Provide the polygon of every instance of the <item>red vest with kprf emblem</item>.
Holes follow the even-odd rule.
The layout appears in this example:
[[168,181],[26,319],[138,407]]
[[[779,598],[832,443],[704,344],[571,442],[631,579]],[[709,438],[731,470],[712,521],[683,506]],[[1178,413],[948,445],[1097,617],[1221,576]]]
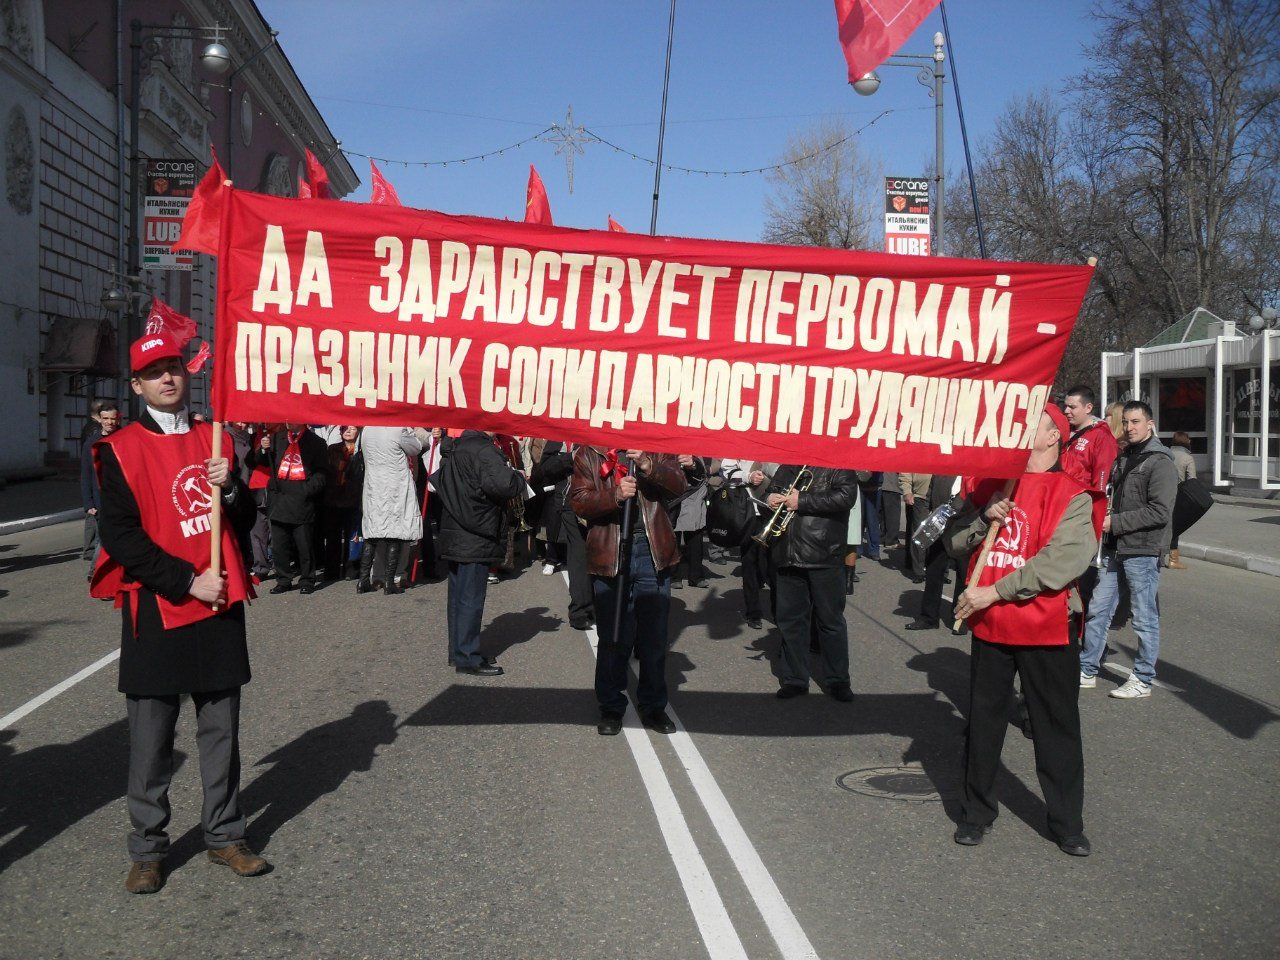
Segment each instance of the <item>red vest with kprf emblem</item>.
[[[103,445],[110,445],[138,506],[143,530],[160,549],[191,564],[197,575],[209,568],[211,556],[211,512],[214,501],[204,462],[211,456],[213,432],[210,424],[196,422],[188,433],[164,435],[134,423],[98,441],[94,446],[95,468],[100,470],[99,451]],[[99,598],[115,598],[118,608],[129,598],[136,614],[137,583],[126,578],[126,571],[103,550],[91,578],[90,595]],[[222,566],[227,574],[227,607],[252,596],[238,546],[228,524],[221,524]],[[175,604],[157,594],[156,598],[163,626],[168,629],[191,624],[215,615],[210,605],[189,595]],[[224,449],[232,449],[230,434],[224,434]]]
[[[1062,471],[1044,473],[1028,473],[1020,477],[1012,495],[1013,506],[997,537],[978,582],[978,586],[989,586],[1021,567],[1048,543],[1071,500],[1085,490],[1079,482]],[[1017,645],[1064,645],[1068,643],[1068,589],[1045,591],[1030,599],[1018,601],[998,600],[988,608],[970,617],[967,622],[977,638],[993,643]],[[964,478],[962,494],[983,509],[994,494],[1002,490],[1006,481],[997,479],[976,481],[972,478]],[[980,551],[975,551],[968,563],[970,576]]]

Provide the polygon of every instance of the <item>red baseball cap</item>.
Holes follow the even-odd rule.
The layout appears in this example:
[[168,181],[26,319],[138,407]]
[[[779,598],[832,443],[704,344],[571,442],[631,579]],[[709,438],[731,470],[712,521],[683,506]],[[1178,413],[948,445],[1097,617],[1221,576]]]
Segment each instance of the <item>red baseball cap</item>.
[[1047,413],[1061,434],[1061,443],[1065,444],[1067,440],[1071,435],[1071,431],[1069,422],[1065,414],[1057,404],[1052,402],[1047,402],[1045,409],[1045,413]]
[[130,350],[130,361],[131,369],[135,374],[158,360],[174,358],[183,359],[183,350],[171,337],[164,333],[144,335],[132,344]]

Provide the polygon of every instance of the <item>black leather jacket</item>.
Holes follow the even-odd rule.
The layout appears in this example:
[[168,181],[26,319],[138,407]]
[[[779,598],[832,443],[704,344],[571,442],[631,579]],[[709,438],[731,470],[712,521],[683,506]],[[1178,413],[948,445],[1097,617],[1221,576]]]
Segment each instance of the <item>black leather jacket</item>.
[[[774,565],[813,568],[838,566],[844,563],[850,510],[859,491],[855,471],[812,466],[814,477],[807,489],[800,493],[797,511],[784,533],[771,541],[770,558]],[[784,464],[776,473],[767,493],[785,493],[796,477],[799,467]]]

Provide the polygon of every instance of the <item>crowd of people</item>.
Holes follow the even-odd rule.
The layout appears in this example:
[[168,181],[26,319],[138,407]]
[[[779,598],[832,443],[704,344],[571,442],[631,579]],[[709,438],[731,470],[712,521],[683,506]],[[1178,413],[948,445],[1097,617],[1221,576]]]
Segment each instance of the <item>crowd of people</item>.
[[[665,675],[671,591],[706,589],[708,538],[739,561],[742,622],[751,631],[772,619],[781,640],[777,698],[789,701],[818,687],[837,702],[854,701],[845,607],[859,580],[858,561],[892,565],[924,588],[905,629],[969,632],[972,662],[962,810],[956,843],[980,844],[996,818],[995,780],[1006,726],[1016,703],[1033,744],[1051,830],[1063,852],[1082,857],[1091,851],[1082,824],[1083,765],[1078,691],[1095,687],[1109,629],[1126,590],[1139,647],[1132,673],[1110,696],[1129,701],[1151,696],[1160,641],[1157,589],[1161,567],[1171,560],[1173,502],[1187,467],[1158,439],[1149,406],[1136,400],[1097,418],[1092,390],[1075,386],[1040,417],[1025,475],[1010,481],[731,460],[435,428],[229,424],[227,456],[210,457],[212,429],[187,408],[188,376],[167,340],[154,338],[134,344],[132,385],[145,407],[135,426],[121,429],[114,404],[94,410],[98,433],[86,442],[86,559],[92,559],[91,592],[123,607],[120,688],[130,702],[130,891],[150,892],[162,885],[169,765],[180,694],[196,702],[209,857],[248,877],[269,868],[245,843],[237,797],[239,690],[249,677],[243,604],[252,580],[273,582],[270,593],[307,595],[326,585],[395,596],[417,583],[447,581],[448,662],[459,673],[496,678],[505,669],[480,649],[487,589],[521,568],[568,575],[567,622],[599,633],[595,686],[600,736],[622,730],[630,663],[637,663],[636,707],[644,726],[672,734]],[[224,572],[208,568],[209,530],[191,525],[192,512],[211,504],[172,497],[196,457],[225,506]],[[954,599],[943,617],[947,575],[955,581]]]

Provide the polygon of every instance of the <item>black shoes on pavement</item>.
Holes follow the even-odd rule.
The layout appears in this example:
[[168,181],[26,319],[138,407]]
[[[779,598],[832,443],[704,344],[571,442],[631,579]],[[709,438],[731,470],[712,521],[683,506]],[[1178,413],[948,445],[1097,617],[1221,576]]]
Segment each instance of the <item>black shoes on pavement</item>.
[[807,686],[801,686],[793,684],[783,684],[776,693],[777,699],[789,699],[805,695],[807,695],[809,691]]
[[483,661],[478,666],[455,666],[455,671],[460,674],[466,674],[476,676],[491,677],[503,675],[505,672],[502,667],[491,661]]
[[1074,836],[1061,838],[1057,841],[1060,850],[1069,855],[1079,857],[1088,857],[1091,853],[1091,845],[1085,834],[1079,834]]
[[991,832],[992,826],[988,824],[983,825],[967,823],[959,823],[953,835],[955,843],[967,846],[976,846],[982,843],[986,835]]
[[642,717],[642,722],[644,726],[658,733],[668,735],[676,731],[676,726],[664,710],[657,710]]
[[911,631],[932,630],[937,629],[939,624],[937,620],[932,620],[917,616],[904,628]]
[[851,702],[855,699],[849,683],[832,683],[828,689],[828,694],[834,699],[840,702]]
[[294,586],[292,582],[284,581],[278,581],[269,591],[270,594],[281,594],[289,592],[293,590]]
[[623,719],[621,714],[609,712],[602,714],[597,725],[597,731],[600,736],[613,736],[617,735],[621,732],[623,724]]

